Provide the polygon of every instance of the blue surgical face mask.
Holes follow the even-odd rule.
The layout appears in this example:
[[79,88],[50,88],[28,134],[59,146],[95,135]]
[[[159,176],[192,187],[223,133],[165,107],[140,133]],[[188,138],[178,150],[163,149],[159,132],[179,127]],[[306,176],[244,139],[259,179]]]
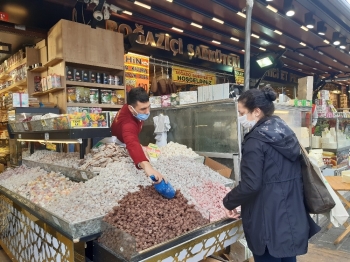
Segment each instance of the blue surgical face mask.
[[150,114],[143,114],[139,113],[131,106],[134,111],[134,112],[137,114],[133,116],[135,117],[139,120],[141,121],[145,121],[149,118]]

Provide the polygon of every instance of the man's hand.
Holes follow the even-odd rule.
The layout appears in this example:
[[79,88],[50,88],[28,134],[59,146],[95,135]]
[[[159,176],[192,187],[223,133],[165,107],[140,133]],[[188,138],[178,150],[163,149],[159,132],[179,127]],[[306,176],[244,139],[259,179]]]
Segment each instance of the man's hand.
[[152,175],[154,175],[157,181],[155,184],[159,184],[163,179],[167,184],[167,181],[158,171],[153,168],[149,162],[145,161],[140,163],[141,168],[145,171],[146,174],[149,178]]
[[238,213],[236,209],[232,210],[229,210],[225,209],[226,216],[229,218],[234,219],[238,219],[240,217],[240,213]]

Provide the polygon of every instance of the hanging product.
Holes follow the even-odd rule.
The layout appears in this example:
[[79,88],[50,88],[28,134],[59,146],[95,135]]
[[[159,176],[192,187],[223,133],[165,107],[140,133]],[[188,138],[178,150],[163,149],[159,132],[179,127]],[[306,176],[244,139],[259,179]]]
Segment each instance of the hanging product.
[[165,78],[164,77],[163,67],[161,67],[161,79],[159,80],[159,84],[160,90],[159,90],[161,94],[161,95],[165,95],[167,90],[166,86],[167,82]]
[[154,73],[151,84],[151,90],[153,94],[157,92],[158,88],[157,80],[156,75],[156,68],[154,64]]

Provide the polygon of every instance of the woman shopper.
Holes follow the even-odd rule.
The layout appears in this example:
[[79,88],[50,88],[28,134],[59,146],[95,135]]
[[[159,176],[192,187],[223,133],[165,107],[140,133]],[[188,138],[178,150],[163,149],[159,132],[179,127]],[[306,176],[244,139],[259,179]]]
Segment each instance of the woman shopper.
[[274,102],[276,95],[270,86],[262,89],[251,89],[242,94],[238,100],[239,121],[245,128],[250,128],[250,132],[245,135],[242,145],[241,178],[239,185],[226,195],[223,201],[228,217],[236,219],[239,215],[235,208],[241,206],[241,216],[246,239],[249,247],[254,256],[255,262],[296,262],[296,256],[307,253],[308,245],[308,239],[319,231],[320,229],[307,212],[304,205],[300,157],[300,147],[296,136],[283,120],[274,115]]

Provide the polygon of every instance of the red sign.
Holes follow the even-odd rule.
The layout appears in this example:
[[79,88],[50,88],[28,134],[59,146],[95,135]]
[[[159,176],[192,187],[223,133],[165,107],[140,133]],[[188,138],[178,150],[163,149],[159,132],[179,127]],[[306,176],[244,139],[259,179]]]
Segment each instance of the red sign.
[[1,12],[0,13],[0,20],[3,21],[9,21],[9,17],[7,13]]

